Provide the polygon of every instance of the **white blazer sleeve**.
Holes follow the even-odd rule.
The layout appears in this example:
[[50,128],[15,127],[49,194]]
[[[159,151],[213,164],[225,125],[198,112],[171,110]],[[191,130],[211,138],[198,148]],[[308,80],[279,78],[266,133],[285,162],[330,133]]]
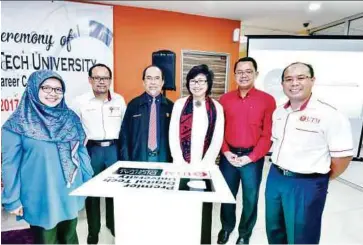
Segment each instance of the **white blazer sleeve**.
[[216,107],[217,114],[216,123],[211,143],[202,161],[203,166],[204,165],[215,165],[215,163],[216,159],[220,152],[223,141],[224,133],[224,116],[223,107],[217,101],[213,100],[214,103]]
[[181,149],[180,142],[179,130],[181,113],[184,105],[184,103],[182,103],[182,99],[178,99],[174,104],[170,121],[169,132],[169,145],[174,164],[181,164],[186,163],[184,160]]

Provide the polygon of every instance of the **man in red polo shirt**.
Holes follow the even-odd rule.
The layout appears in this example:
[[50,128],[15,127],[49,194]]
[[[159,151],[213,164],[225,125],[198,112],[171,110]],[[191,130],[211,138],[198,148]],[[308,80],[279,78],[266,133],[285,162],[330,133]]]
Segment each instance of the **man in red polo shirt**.
[[[252,231],[257,219],[257,207],[261,180],[264,161],[264,157],[271,147],[271,140],[272,114],[276,107],[275,99],[270,95],[255,88],[254,83],[258,75],[256,61],[250,57],[245,57],[240,59],[236,62],[234,67],[235,79],[238,86],[237,90],[227,93],[220,98],[220,102],[224,108],[225,118],[225,126],[224,141],[222,147],[222,154],[220,162],[220,169],[234,197],[236,197],[239,187],[240,182],[242,182],[243,202],[242,214],[238,228],[239,233],[239,237],[236,244],[248,244]],[[236,223],[236,204],[221,204],[221,218],[222,228],[218,235],[218,244],[225,244],[234,228]]]

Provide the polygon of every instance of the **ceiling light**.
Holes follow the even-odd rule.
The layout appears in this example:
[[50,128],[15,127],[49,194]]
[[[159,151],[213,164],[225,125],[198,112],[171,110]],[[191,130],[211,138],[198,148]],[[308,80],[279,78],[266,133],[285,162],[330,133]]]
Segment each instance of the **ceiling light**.
[[311,11],[315,11],[319,9],[320,9],[321,5],[321,3],[313,2],[309,4],[309,10]]

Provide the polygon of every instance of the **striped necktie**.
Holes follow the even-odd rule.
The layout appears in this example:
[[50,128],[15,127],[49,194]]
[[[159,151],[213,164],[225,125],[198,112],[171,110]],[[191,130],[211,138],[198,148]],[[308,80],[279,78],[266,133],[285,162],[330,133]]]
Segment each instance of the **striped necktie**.
[[149,124],[149,131],[148,144],[148,148],[152,151],[154,151],[157,147],[156,130],[157,132],[156,117],[156,107],[155,98],[153,98],[153,101],[151,105],[150,115]]

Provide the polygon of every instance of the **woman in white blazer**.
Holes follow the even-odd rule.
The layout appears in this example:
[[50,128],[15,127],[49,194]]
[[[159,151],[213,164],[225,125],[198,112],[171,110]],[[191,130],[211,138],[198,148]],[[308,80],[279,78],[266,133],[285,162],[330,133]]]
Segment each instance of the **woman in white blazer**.
[[[214,75],[207,65],[203,65],[194,66],[188,73],[186,79],[186,86],[190,95],[186,97],[178,99],[174,104],[170,123],[169,134],[169,140],[170,148],[174,163],[179,164],[200,164],[206,166],[210,166],[215,165],[216,159],[220,151],[222,145],[224,130],[224,116],[223,107],[215,100],[209,97],[212,89]],[[206,203],[203,205],[202,224],[202,235],[201,244],[211,244],[212,212],[212,203]]]

